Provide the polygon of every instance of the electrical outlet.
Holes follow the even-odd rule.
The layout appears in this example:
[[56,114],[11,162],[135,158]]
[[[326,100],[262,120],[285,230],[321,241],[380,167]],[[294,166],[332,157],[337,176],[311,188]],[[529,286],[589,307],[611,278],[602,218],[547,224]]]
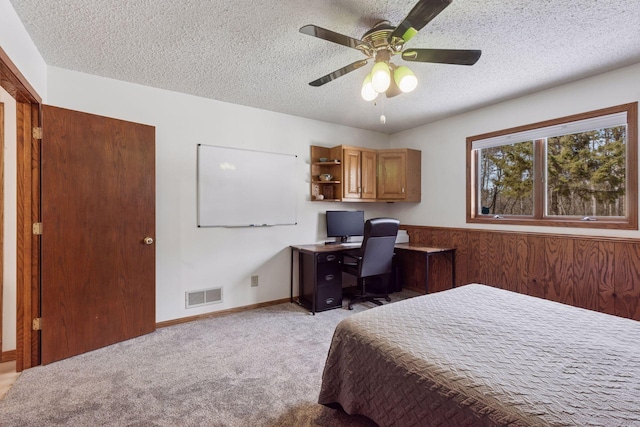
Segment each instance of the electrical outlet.
[[251,287],[257,287],[259,283],[259,277],[258,275],[254,275],[252,276],[251,277]]

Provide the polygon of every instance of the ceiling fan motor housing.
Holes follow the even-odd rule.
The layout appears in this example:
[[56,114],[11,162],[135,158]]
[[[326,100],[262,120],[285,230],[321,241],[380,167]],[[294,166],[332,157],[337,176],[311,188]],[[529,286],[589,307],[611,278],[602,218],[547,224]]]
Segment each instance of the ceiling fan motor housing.
[[366,51],[369,49],[365,49],[365,54],[370,57],[374,57],[376,62],[384,61],[388,62],[391,56],[400,52],[402,48],[402,44],[398,45],[394,45],[390,44],[390,37],[396,27],[390,25],[388,21],[380,21],[370,30],[363,35],[362,40],[368,43],[373,48],[372,51]]

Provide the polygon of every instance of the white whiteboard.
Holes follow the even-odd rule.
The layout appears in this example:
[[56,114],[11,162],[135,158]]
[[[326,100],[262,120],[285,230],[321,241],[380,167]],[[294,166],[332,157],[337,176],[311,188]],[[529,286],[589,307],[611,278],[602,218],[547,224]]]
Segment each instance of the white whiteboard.
[[289,225],[296,224],[296,162],[297,156],[293,155],[198,144],[197,151],[197,165],[198,227],[231,227],[254,226]]

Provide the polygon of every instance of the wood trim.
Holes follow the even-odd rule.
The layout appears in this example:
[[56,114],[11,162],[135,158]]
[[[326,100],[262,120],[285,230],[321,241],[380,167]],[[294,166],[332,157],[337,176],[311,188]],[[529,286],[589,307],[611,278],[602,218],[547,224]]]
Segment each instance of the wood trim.
[[16,99],[17,159],[17,244],[16,248],[17,268],[16,368],[18,372],[39,364],[39,334],[31,330],[31,319],[39,315],[39,239],[32,234],[32,223],[39,220],[39,196],[40,192],[39,173],[39,142],[32,139],[32,129],[40,124],[40,111],[41,98],[35,90],[2,48],[0,48],[0,85]]
[[629,213],[628,220],[633,229],[638,229],[638,145],[640,142],[638,139],[638,103],[628,104],[627,116],[628,130],[627,140],[637,142],[628,146],[627,150],[627,190],[629,195],[627,200]]
[[472,228],[441,227],[417,225],[404,225],[400,224],[400,230],[445,230],[463,232],[469,232],[473,231],[480,232],[488,232],[508,234],[513,234],[521,236],[527,236],[529,235],[545,237],[560,237],[584,240],[606,241],[610,242],[627,243],[640,243],[640,239],[634,238],[602,236],[554,233],[547,233],[525,232],[518,231]]
[[[5,146],[4,135],[4,117],[4,103],[0,102],[0,353],[2,352],[3,334],[3,310],[4,270],[4,214],[5,210],[4,197],[5,196],[4,191],[5,184],[4,173],[4,151]],[[0,361],[2,361],[1,353],[0,355]]]
[[0,85],[19,102],[40,104],[42,103],[42,99],[24,76],[11,60],[4,50],[0,46]]
[[280,304],[290,302],[290,297],[282,299],[239,307],[198,315],[180,318],[156,323],[156,328],[162,328],[204,319],[222,316],[229,314],[251,310]]
[[[31,287],[31,305],[30,320],[41,316],[40,303],[41,296],[40,263],[40,236],[33,234],[32,223],[41,221],[40,208],[41,192],[40,190],[41,174],[40,148],[41,144],[41,140],[33,138],[33,132],[31,132],[30,139],[31,144],[30,157],[30,184],[31,207],[29,223],[25,224],[31,240],[31,250],[30,255],[31,273],[29,286]],[[41,365],[40,350],[40,331],[31,331],[31,340],[30,345],[32,366]],[[36,127],[42,127],[41,118],[40,105],[36,104],[30,104],[31,115],[31,131]]]
[[0,353],[0,362],[7,362],[16,360],[16,350],[11,350]]
[[32,359],[31,343],[32,339],[31,322],[30,316],[32,311],[32,289],[31,284],[32,270],[31,255],[33,250],[32,245],[32,231],[29,226],[31,219],[31,124],[32,119],[30,104],[16,102],[16,114],[18,131],[17,136],[17,261],[17,346],[16,370],[21,371],[35,365]]
[[478,178],[472,178],[473,174],[476,173],[475,166],[478,162],[478,153],[472,150],[472,137],[467,137],[466,140],[466,211],[466,222],[469,223],[475,218],[477,210],[477,187],[475,184]]

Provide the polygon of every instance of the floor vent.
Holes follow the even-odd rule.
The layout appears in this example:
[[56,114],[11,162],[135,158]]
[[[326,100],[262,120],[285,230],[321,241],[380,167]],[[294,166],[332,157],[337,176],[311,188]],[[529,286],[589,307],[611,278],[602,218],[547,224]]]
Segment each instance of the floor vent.
[[191,308],[210,304],[222,302],[222,288],[212,288],[210,289],[201,290],[195,291],[189,291],[185,293],[185,304],[186,308]]

